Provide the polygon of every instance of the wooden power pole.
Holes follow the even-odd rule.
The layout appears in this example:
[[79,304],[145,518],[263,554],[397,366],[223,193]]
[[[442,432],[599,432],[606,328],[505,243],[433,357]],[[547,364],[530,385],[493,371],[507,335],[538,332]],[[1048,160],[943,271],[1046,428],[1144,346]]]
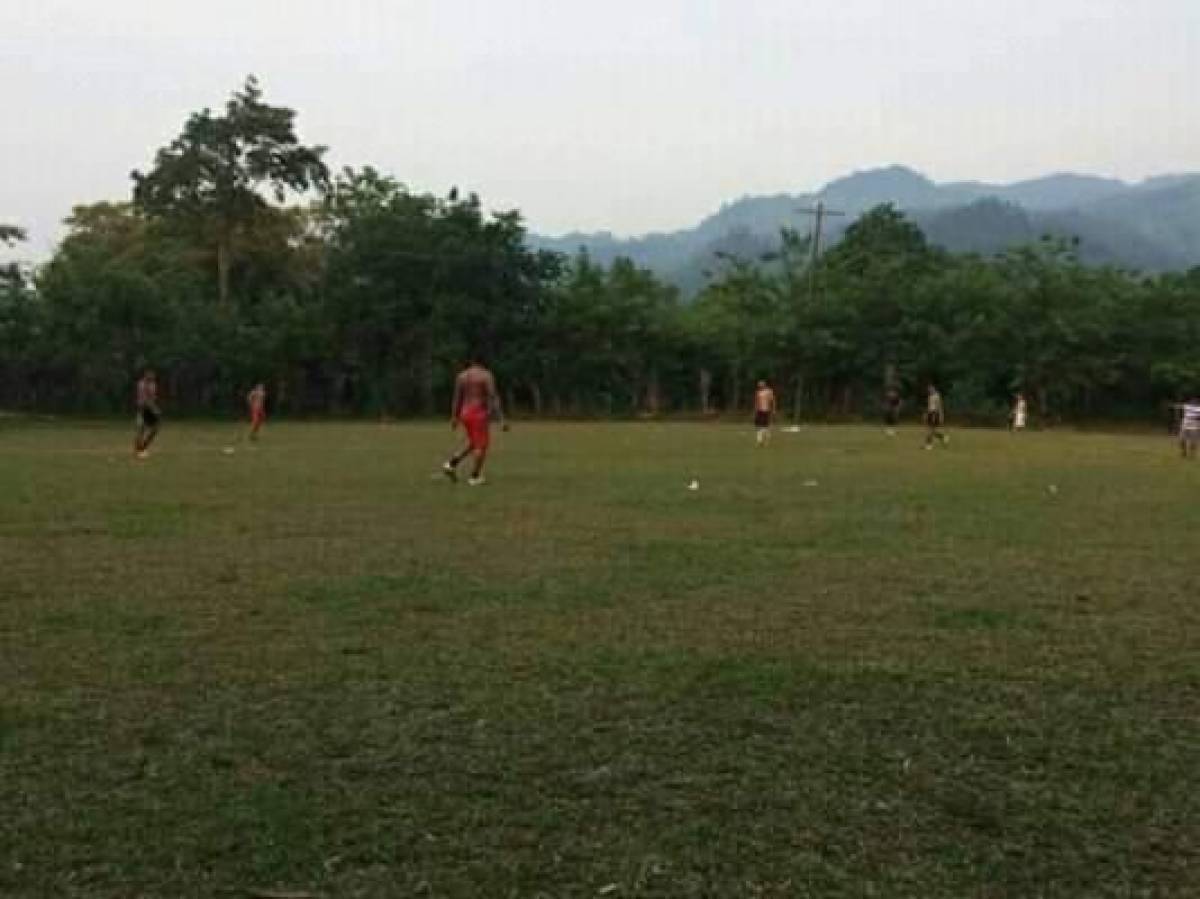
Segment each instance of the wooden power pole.
[[806,207],[796,210],[802,213],[814,216],[814,226],[812,236],[810,252],[809,285],[810,301],[815,300],[816,288],[816,269],[825,218],[831,216],[844,216],[845,212],[827,208],[822,200],[818,200],[815,207]]
[[[815,217],[810,248],[810,258],[808,278],[809,282],[809,298],[810,304],[815,302],[817,286],[817,266],[824,223],[827,216],[844,216],[844,212],[827,208],[822,200],[818,200],[815,207],[798,208],[798,212]],[[799,426],[800,410],[803,386],[801,377],[798,373],[796,379],[793,414],[794,425]]]

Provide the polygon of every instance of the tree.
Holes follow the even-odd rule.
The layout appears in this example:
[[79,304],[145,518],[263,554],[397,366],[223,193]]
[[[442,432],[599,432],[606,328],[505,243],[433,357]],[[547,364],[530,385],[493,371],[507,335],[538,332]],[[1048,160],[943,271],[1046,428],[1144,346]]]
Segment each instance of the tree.
[[[690,331],[709,350],[709,358],[721,365],[727,377],[726,405],[736,411],[740,406],[747,380],[782,371],[787,341],[780,279],[766,274],[759,262],[721,254],[720,259],[724,267],[719,277],[710,284],[690,308]],[[703,383],[708,381],[709,374],[706,368],[699,373]],[[706,403],[705,390],[702,386],[702,401]]]
[[[528,251],[519,215],[508,211],[485,216],[478,196],[451,191],[445,198],[413,193],[400,183],[368,168],[342,172],[322,206],[322,229],[328,248],[324,291],[330,321],[334,324],[345,370],[352,384],[362,385],[354,400],[377,410],[404,408],[433,412],[439,385],[449,385],[449,370],[462,363],[465,352],[475,348],[496,357],[508,345],[534,350],[520,334],[540,307],[540,292],[558,270],[553,255]],[[521,374],[528,384],[535,375],[528,366]]]
[[254,222],[269,205],[264,190],[278,203],[283,203],[289,192],[300,193],[327,185],[328,171],[323,161],[325,147],[301,145],[294,131],[294,110],[265,104],[256,78],[249,75],[242,90],[227,102],[224,115],[215,115],[207,108],[189,117],[179,137],[157,152],[153,167],[146,173],[133,171],[135,206],[150,216],[175,221],[195,231],[211,247],[215,256],[219,304],[229,307],[231,274],[240,232]]
[[[841,242],[826,254],[821,263],[827,274],[828,292],[852,319],[853,333],[847,335],[854,350],[848,361],[860,386],[870,389],[872,380],[866,373],[877,372],[880,380],[873,382],[881,388],[896,386],[900,361],[911,354],[914,348],[904,345],[903,338],[911,307],[922,280],[942,268],[942,255],[928,245],[921,230],[890,204],[883,204],[868,211],[848,228]],[[848,393],[855,385],[845,382],[843,404],[848,406]]]
[[[40,335],[40,306],[31,290],[25,273],[17,262],[0,265],[0,402],[21,405],[23,400],[32,390],[34,379],[32,375],[33,361],[38,348],[36,344]],[[19,227],[0,224],[0,245],[12,245],[25,239],[25,232]]]
[[0,223],[0,245],[7,246],[26,239],[26,232],[20,227],[8,224]]
[[66,222],[69,230],[52,261],[40,271],[37,282],[39,296],[45,308],[45,328],[50,368],[72,404],[93,408],[112,407],[125,400],[130,377],[136,368],[149,362],[169,368],[171,395],[178,395],[178,381],[191,368],[203,367],[202,379],[207,381],[216,342],[209,346],[188,346],[193,336],[203,332],[205,322],[190,312],[202,287],[203,272],[190,256],[190,246],[126,204],[100,203],[76,208]]

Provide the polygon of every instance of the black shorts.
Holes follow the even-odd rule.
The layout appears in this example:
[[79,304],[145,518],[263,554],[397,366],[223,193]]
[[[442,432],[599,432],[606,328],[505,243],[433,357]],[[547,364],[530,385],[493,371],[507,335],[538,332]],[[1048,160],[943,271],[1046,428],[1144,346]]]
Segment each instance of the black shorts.
[[137,418],[137,422],[140,427],[151,428],[158,426],[160,419],[160,415],[152,409],[145,407],[138,409]]
[[763,411],[755,411],[754,424],[757,429],[764,429],[770,427],[771,421],[771,413]]
[[942,424],[942,416],[936,412],[927,412],[925,419],[927,426],[931,428],[939,428]]
[[899,418],[899,409],[889,407],[885,409],[885,423],[891,426],[898,424]]

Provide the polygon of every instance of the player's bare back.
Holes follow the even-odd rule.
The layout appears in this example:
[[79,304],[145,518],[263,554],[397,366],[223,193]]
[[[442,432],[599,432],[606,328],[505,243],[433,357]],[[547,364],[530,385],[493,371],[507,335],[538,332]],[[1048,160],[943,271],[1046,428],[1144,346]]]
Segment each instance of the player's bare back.
[[492,406],[496,391],[495,381],[491,372],[480,366],[471,366],[460,373],[457,379],[456,391],[458,402],[456,413],[469,406],[481,406],[488,410]]

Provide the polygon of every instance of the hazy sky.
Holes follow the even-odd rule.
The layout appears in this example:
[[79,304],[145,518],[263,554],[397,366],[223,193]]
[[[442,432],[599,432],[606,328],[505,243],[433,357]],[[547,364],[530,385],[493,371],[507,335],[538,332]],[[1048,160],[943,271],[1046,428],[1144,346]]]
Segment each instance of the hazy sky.
[[624,234],[689,226],[723,202],[745,194],[808,190],[851,170],[895,162],[911,165],[938,180],[1012,180],[1065,169],[1130,178],[1200,168],[1200,128],[1195,91],[1200,82],[1200,0],[528,0],[0,0],[0,220],[25,224],[44,249],[73,203],[128,197],[130,169],[147,166],[155,149],[175,136],[189,111],[220,106],[250,71],[261,77],[267,101],[294,107],[303,140],[329,145],[334,165],[372,164],[419,190],[443,191],[454,185],[479,191],[488,207],[519,207],[535,231],[609,229]]

